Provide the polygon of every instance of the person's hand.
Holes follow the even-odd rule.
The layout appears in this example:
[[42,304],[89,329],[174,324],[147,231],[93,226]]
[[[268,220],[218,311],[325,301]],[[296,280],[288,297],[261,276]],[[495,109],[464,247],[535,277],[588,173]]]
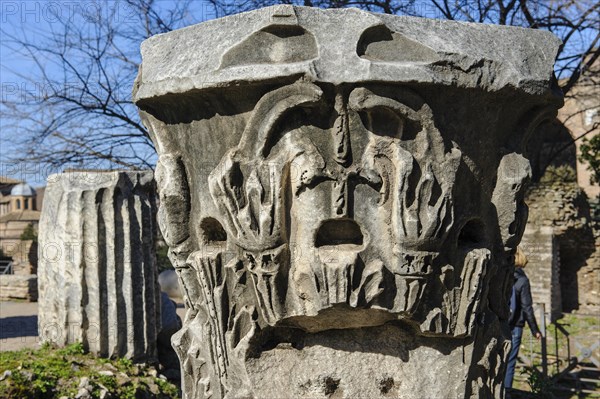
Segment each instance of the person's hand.
[[535,335],[535,337],[538,341],[539,340],[542,338],[542,334],[539,332],[538,331]]

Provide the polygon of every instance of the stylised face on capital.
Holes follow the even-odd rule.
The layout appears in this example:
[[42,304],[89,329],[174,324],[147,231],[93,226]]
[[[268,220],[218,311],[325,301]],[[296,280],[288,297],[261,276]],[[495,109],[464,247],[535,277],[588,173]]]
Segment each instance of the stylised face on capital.
[[[432,280],[439,280],[463,269],[463,265],[454,266],[456,247],[447,240],[455,225],[453,191],[462,153],[456,144],[444,140],[435,125],[431,108],[410,89],[390,90],[367,85],[322,88],[312,83],[298,82],[267,93],[258,102],[238,146],[228,151],[209,177],[210,191],[227,234],[245,254],[267,324],[289,323],[311,330],[326,328],[321,320],[313,323],[307,316],[317,316],[326,309],[338,305],[351,309],[376,309],[378,316],[357,322],[353,316],[335,327],[347,328],[380,323],[385,319],[409,318],[416,312]],[[489,252],[480,250],[473,261],[481,268],[489,256]],[[449,326],[448,316],[438,312],[439,325]],[[450,328],[438,326],[439,332],[452,332]],[[467,256],[463,253],[457,256],[464,263]]]
[[[225,119],[217,113],[189,122],[190,130],[158,119],[148,116],[160,144],[164,143],[155,172],[161,197],[158,218],[185,293],[188,310],[183,328],[174,338],[185,376],[184,383],[198,397],[209,397],[216,392],[238,392],[234,385],[249,386],[247,359],[273,341],[296,343],[294,336],[315,337],[335,330],[360,331],[392,327],[418,340],[441,336],[454,347],[462,346],[463,338],[475,339],[486,316],[500,318],[507,301],[489,292],[503,292],[511,276],[505,260],[521,237],[526,209],[523,203],[524,185],[530,174],[529,161],[515,152],[494,153],[485,147],[504,133],[481,118],[472,126],[465,118],[472,109],[462,106],[459,116],[447,112],[426,88],[365,82],[337,85],[303,80],[264,88]],[[187,140],[197,140],[204,146],[199,157],[185,145]],[[210,154],[215,137],[224,142],[214,145],[216,156]],[[499,281],[494,288],[490,281],[495,278]]]

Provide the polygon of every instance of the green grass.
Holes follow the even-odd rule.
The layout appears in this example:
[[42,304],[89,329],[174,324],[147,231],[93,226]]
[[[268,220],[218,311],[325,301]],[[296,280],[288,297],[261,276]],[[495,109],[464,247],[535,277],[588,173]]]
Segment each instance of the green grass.
[[[78,391],[81,378],[87,376],[93,389],[91,395],[97,399],[104,388],[109,391],[109,397],[131,399],[144,394],[157,398],[167,399],[180,397],[178,387],[170,382],[154,377],[148,373],[154,368],[148,365],[134,365],[129,359],[120,359],[114,360],[98,358],[85,352],[81,344],[76,343],[63,348],[55,348],[46,343],[38,350],[28,349],[14,351],[0,352],[0,375],[4,375],[5,371],[10,370],[11,375],[0,382],[0,398],[39,399],[67,397],[74,397]],[[113,375],[102,375],[101,371],[110,371]]]

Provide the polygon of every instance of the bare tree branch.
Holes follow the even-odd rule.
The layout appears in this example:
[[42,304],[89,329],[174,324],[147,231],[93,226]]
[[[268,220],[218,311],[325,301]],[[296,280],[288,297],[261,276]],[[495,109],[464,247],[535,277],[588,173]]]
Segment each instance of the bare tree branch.
[[[55,22],[20,30],[4,25],[0,29],[4,44],[16,55],[31,60],[30,70],[13,70],[2,59],[3,69],[11,72],[15,82],[3,82],[4,95],[0,109],[4,132],[11,132],[14,151],[12,161],[35,161],[65,167],[83,167],[85,163],[101,161],[106,166],[147,167],[153,163],[154,150],[145,128],[140,121],[130,93],[140,62],[139,48],[141,41],[152,35],[166,32],[197,22],[204,17],[193,0],[166,2],[154,0],[125,0],[114,3],[126,9],[107,8],[109,3],[96,13],[79,8],[67,18],[57,18]],[[209,0],[217,17],[275,4],[292,4],[321,7],[356,7],[375,12],[432,17],[431,12],[443,19],[509,25],[548,30],[563,40],[557,59],[555,73],[565,96],[571,95],[575,87],[582,84],[599,84],[598,69],[591,68],[600,56],[600,3],[593,0],[273,0]]]
[[92,12],[76,6],[69,18],[57,18],[51,23],[26,30],[4,25],[0,29],[5,47],[29,60],[32,66],[29,70],[13,70],[2,60],[4,70],[11,72],[14,82],[3,81],[3,96],[0,111],[4,131],[11,132],[9,139],[15,151],[8,154],[12,162],[36,162],[64,168],[85,166],[90,163],[105,167],[147,168],[153,164],[155,151],[131,98],[131,90],[140,62],[139,48],[141,41],[152,35],[166,32],[197,22],[192,14],[192,2],[188,0],[166,4],[152,0],[128,0],[124,2],[104,3],[102,9]]

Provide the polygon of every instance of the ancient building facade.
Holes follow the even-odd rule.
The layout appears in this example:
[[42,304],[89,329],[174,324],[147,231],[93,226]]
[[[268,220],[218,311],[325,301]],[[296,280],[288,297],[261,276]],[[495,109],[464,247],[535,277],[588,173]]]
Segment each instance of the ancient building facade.
[[37,243],[34,237],[23,237],[23,233],[29,228],[34,236],[37,231],[40,215],[37,209],[39,204],[37,191],[25,182],[0,176],[0,250],[2,254],[0,261],[0,300],[12,300],[17,299],[33,301],[37,300]]
[[568,131],[573,140],[576,149],[575,153],[577,158],[576,167],[578,185],[582,188],[589,198],[593,199],[600,200],[600,182],[592,183],[591,174],[588,165],[580,161],[582,138],[590,139],[600,134],[600,86],[597,81],[600,73],[600,59],[597,59],[588,71],[584,72],[580,79],[567,95],[564,106],[559,110],[558,119]]
[[[11,257],[16,254],[18,263],[24,263],[26,256],[25,254],[31,246],[21,244],[21,236],[25,230],[30,226],[36,231],[39,223],[40,213],[38,209],[37,192],[34,188],[27,184],[17,180],[0,177],[0,246],[5,256]],[[31,257],[32,262],[28,266],[35,273],[36,264]]]

